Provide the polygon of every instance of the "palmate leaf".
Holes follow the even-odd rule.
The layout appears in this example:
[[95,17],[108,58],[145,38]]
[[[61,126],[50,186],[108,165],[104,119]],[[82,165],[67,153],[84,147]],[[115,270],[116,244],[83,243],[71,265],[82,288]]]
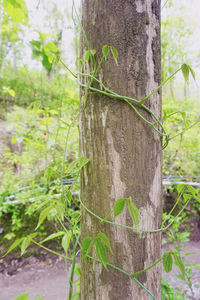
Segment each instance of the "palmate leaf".
[[26,249],[27,249],[31,242],[33,238],[35,238],[37,236],[37,232],[35,233],[33,233],[29,235],[24,238],[22,243],[21,246],[21,255],[23,255]]
[[39,218],[38,223],[35,230],[37,230],[41,224],[42,224],[49,214],[52,209],[52,206],[48,206],[48,207],[41,211]]

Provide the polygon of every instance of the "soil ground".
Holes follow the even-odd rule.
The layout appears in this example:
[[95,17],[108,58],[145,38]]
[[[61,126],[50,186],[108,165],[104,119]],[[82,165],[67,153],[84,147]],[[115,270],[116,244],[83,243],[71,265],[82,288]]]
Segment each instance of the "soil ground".
[[[70,265],[66,266],[63,259],[45,251],[43,250],[36,254],[33,251],[30,257],[24,258],[16,257],[16,254],[11,256],[9,255],[5,258],[0,260],[0,300],[14,300],[17,295],[24,293],[29,293],[30,297],[30,300],[37,296],[43,297],[47,300],[66,300],[68,287],[67,278],[67,274],[69,271]],[[173,266],[173,272],[168,274],[164,273],[163,276],[173,287],[186,292],[188,300],[200,300],[200,289],[195,287],[193,295],[186,283],[174,276],[180,272]],[[196,242],[193,241],[185,243],[183,252],[193,252],[197,253],[187,256],[187,262],[198,264],[200,264],[200,241]],[[200,283],[200,270],[193,268],[193,272],[192,281],[195,285]],[[167,246],[165,246],[163,251],[167,250]]]

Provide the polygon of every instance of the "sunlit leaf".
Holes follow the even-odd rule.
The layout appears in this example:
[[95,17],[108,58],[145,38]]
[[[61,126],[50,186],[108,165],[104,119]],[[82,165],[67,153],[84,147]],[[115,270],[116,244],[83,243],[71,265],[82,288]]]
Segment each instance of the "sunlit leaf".
[[195,73],[193,69],[192,69],[190,65],[188,65],[189,70],[194,80],[196,79]]
[[45,47],[47,50],[52,52],[55,53],[59,52],[59,51],[55,43],[50,42],[46,45],[45,46]]
[[189,79],[189,69],[187,64],[183,64],[181,67],[182,73],[186,82],[188,83]]
[[41,45],[41,42],[36,40],[32,40],[31,42],[30,40],[30,44],[35,47],[39,49],[40,49]]
[[29,296],[29,294],[27,293],[23,293],[25,294],[22,294],[16,297],[14,300],[28,300]]
[[9,16],[15,21],[20,23],[27,24],[28,20],[28,11],[25,3],[24,0],[3,0],[3,2],[2,4],[5,11],[8,15]]

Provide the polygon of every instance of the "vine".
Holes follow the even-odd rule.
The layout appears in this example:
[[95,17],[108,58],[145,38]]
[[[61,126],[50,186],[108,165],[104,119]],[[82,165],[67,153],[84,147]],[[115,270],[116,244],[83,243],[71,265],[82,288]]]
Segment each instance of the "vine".
[[[37,233],[16,240],[7,251],[6,255],[19,246],[21,247],[21,254],[23,254],[31,242],[59,256],[72,263],[69,281],[69,289],[68,300],[74,299],[79,293],[79,287],[77,293],[73,295],[74,277],[75,271],[80,277],[80,272],[78,264],[76,264],[76,260],[80,247],[83,259],[90,259],[102,264],[106,269],[110,267],[124,274],[133,280],[139,285],[154,299],[156,299],[154,295],[139,282],[135,277],[140,274],[152,268],[162,261],[164,268],[167,272],[171,270],[173,262],[177,264],[183,276],[185,276],[185,268],[179,252],[171,250],[163,255],[163,256],[146,268],[137,272],[130,274],[118,267],[107,262],[107,250],[113,253],[107,236],[103,232],[98,233],[96,237],[86,237],[80,244],[80,231],[78,225],[78,221],[73,224],[69,224],[69,229],[65,228],[64,219],[68,220],[67,211],[67,205],[63,207],[61,198],[71,197],[71,195],[67,195],[63,185],[60,199],[55,198],[51,203],[51,207],[47,206],[41,212],[36,230],[41,225],[49,213],[53,206],[58,214],[57,219],[63,230],[53,234],[40,243],[35,240]],[[85,89],[85,94],[79,110],[74,118],[68,126],[66,137],[64,155],[60,179],[61,185],[64,175],[64,164],[66,160],[66,156],[69,136],[71,129],[85,108],[88,93],[90,92],[107,96],[108,98],[119,99],[129,105],[136,115],[159,135],[163,138],[163,149],[168,146],[169,141],[183,134],[184,132],[200,122],[199,120],[176,134],[171,136],[167,133],[163,124],[163,120],[158,118],[151,109],[146,106],[145,102],[160,89],[181,70],[185,79],[187,82],[190,73],[195,80],[195,75],[193,69],[185,63],[160,85],[156,89],[140,100],[134,98],[121,95],[107,88],[102,81],[97,78],[99,72],[103,63],[111,52],[116,65],[118,61],[118,53],[115,47],[108,45],[102,46],[102,57],[97,65],[95,58],[96,51],[91,49],[84,30],[78,16],[73,4],[73,8],[76,14],[78,22],[87,46],[84,60],[79,61],[82,67],[88,61],[90,66],[90,73],[79,72],[75,74],[60,60],[73,77],[77,79],[79,85]],[[139,214],[138,209],[131,198],[120,198],[115,201],[113,209],[107,216],[98,216],[85,205],[79,196],[80,205],[90,214],[96,218],[102,223],[106,223],[126,229],[131,230],[137,233],[153,233],[166,231],[176,220],[189,203],[192,197],[199,200],[196,190],[188,186],[181,186],[175,203],[169,214],[165,218],[160,228],[152,230],[145,230],[138,228]],[[116,223],[107,219],[111,217],[114,219],[123,212],[126,204],[135,227],[128,226]],[[62,235],[62,244],[66,255],[63,255],[44,246],[43,243]],[[172,213],[184,195],[187,195],[187,200],[181,209],[172,221],[165,225],[171,217]],[[89,162],[86,158],[80,158],[79,162],[78,171]],[[138,109],[140,109],[145,112],[151,117],[152,121],[147,120]],[[91,250],[96,245],[96,253],[98,258],[90,256]],[[93,86],[94,81],[99,87]],[[48,199],[42,206],[48,204]],[[83,83],[83,77],[87,83]],[[70,242],[73,246],[70,250]],[[71,257],[67,256],[70,252]]]

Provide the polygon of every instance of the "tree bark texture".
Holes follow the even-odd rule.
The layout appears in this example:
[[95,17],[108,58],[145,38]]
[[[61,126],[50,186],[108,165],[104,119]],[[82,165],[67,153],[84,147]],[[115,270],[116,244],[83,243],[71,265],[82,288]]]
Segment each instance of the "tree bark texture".
[[[160,228],[162,211],[161,198],[161,169],[162,161],[161,138],[154,130],[136,115],[129,105],[121,100],[90,93],[87,96],[86,106],[80,118],[80,146],[81,156],[87,157],[90,162],[83,170],[81,176],[81,198],[85,205],[97,215],[103,218],[112,210],[115,200],[122,197],[131,197],[139,210],[139,229],[152,230]],[[103,64],[99,74],[101,81],[110,89],[122,95],[130,96],[139,100],[154,90],[160,83],[161,74],[160,55],[160,0],[82,0],[82,24],[91,48],[96,50],[96,58],[97,64],[102,56],[102,45],[112,45],[118,50],[118,66],[114,61],[111,53]],[[102,224],[82,207],[81,214],[81,225],[82,239],[87,236],[95,236],[100,232],[104,232],[109,238],[114,254],[109,254],[107,261],[130,273],[134,273],[147,267],[161,257],[161,238],[160,233],[146,233],[138,234],[126,229],[107,224]],[[101,264],[86,258],[82,263],[81,292],[81,300],[132,300],[153,299],[140,286],[123,274],[111,268],[107,271]],[[136,278],[160,300],[160,288],[161,266],[159,264]],[[158,92],[145,102],[149,108],[159,117],[161,117],[161,94]],[[128,210],[126,208],[123,213],[114,220],[118,223],[133,226]],[[83,35],[81,41],[81,51],[82,55],[87,49]],[[140,113],[152,122],[152,119],[139,108]],[[91,255],[95,256],[95,249]],[[81,94],[85,94],[82,89]]]

